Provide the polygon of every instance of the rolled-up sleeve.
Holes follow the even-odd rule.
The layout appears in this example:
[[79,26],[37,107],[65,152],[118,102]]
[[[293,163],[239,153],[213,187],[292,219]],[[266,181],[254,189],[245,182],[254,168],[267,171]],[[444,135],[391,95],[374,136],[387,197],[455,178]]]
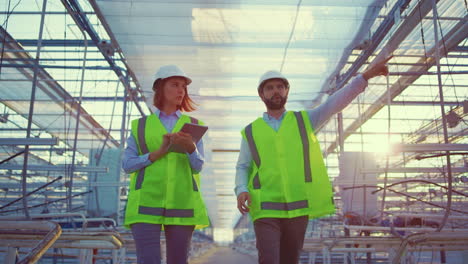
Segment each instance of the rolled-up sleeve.
[[[131,173],[142,168],[146,167],[152,163],[149,157],[149,153],[143,155],[139,155],[138,148],[135,140],[132,134],[127,140],[127,145],[124,152],[122,162],[122,169],[127,173]],[[186,154],[188,155],[191,167],[195,172],[200,172],[204,164],[204,149],[203,142],[201,139],[196,145],[196,150],[190,154]]]
[[201,171],[203,167],[204,163],[204,146],[203,141],[202,139],[197,142],[195,151],[189,154],[187,152],[192,170],[197,173]]
[[239,156],[236,167],[235,189],[234,190],[236,196],[243,192],[248,192],[247,183],[248,185],[248,177],[251,165],[252,160],[252,156],[246,140],[242,138],[240,149]]
[[316,108],[311,110],[307,110],[311,124],[316,129],[323,125],[327,121],[335,114],[341,111],[353,101],[360,93],[364,91],[366,86],[368,85],[367,81],[363,78],[362,74],[360,74],[356,77],[347,85],[330,96],[327,101],[322,104]]

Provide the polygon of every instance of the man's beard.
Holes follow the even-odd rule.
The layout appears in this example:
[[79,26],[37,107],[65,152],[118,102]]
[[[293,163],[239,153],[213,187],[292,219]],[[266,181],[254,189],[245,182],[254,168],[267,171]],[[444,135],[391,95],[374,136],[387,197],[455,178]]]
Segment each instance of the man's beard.
[[[273,99],[268,99],[264,98],[263,100],[267,108],[268,109],[273,110],[277,110],[282,109],[287,101],[287,96],[284,97],[278,96],[282,99],[278,102],[274,102]],[[274,96],[271,98],[275,97],[277,96]]]

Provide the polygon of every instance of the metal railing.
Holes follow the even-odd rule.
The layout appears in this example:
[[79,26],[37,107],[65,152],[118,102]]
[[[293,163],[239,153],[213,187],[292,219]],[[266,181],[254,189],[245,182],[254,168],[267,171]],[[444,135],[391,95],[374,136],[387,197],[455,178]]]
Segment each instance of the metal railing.
[[[0,221],[0,244],[7,247],[7,253],[4,260],[4,264],[32,264],[37,262],[41,257],[55,242],[60,236],[62,232],[61,227],[55,223],[47,221]],[[22,240],[28,236],[33,236],[34,243],[30,243],[31,250],[21,259],[17,262],[17,242]]]

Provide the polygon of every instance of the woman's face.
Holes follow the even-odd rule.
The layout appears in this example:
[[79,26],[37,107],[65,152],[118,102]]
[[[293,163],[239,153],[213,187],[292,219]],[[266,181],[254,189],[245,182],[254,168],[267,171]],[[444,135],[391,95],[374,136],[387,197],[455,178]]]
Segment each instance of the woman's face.
[[186,92],[187,84],[186,79],[182,77],[172,77],[168,79],[167,80],[163,88],[164,90],[164,98],[165,104],[173,105],[177,106],[181,104]]

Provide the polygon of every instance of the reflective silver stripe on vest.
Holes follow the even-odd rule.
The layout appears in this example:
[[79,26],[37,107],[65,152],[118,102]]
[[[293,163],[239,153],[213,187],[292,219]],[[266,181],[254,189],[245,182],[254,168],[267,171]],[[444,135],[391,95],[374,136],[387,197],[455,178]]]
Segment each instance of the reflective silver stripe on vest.
[[[197,184],[193,175],[192,176],[193,190],[198,192],[198,188]],[[198,119],[194,118],[195,117],[190,117],[191,123],[196,124],[198,124]]]
[[312,180],[310,164],[309,142],[309,137],[308,137],[303,118],[301,112],[294,112],[298,125],[301,137],[303,147],[304,165],[305,182],[311,182]]
[[145,132],[146,122],[147,116],[146,116],[138,120],[138,141],[142,154],[145,154],[149,152],[146,142],[145,137]]
[[[260,168],[261,162],[258,151],[255,144],[252,133],[252,124],[250,124],[245,128],[245,132],[248,144],[252,155],[252,159],[253,159],[258,169]],[[260,189],[261,187],[258,171],[254,177],[253,182],[253,188],[256,189]]]
[[139,206],[139,214],[170,217],[194,217],[194,210],[192,209],[173,209],[159,208],[151,207]]
[[[146,155],[149,151],[146,143],[145,136],[145,132],[146,122],[147,116],[144,117],[138,120],[138,132],[137,130],[138,138],[138,144],[140,148],[141,153]],[[140,190],[144,179],[145,169],[146,168],[141,168],[138,172],[135,185],[135,190]]]
[[302,201],[297,201],[288,203],[270,202],[262,202],[261,205],[261,209],[266,210],[277,210],[288,211],[306,208],[308,208],[308,201],[306,200],[300,200]]

